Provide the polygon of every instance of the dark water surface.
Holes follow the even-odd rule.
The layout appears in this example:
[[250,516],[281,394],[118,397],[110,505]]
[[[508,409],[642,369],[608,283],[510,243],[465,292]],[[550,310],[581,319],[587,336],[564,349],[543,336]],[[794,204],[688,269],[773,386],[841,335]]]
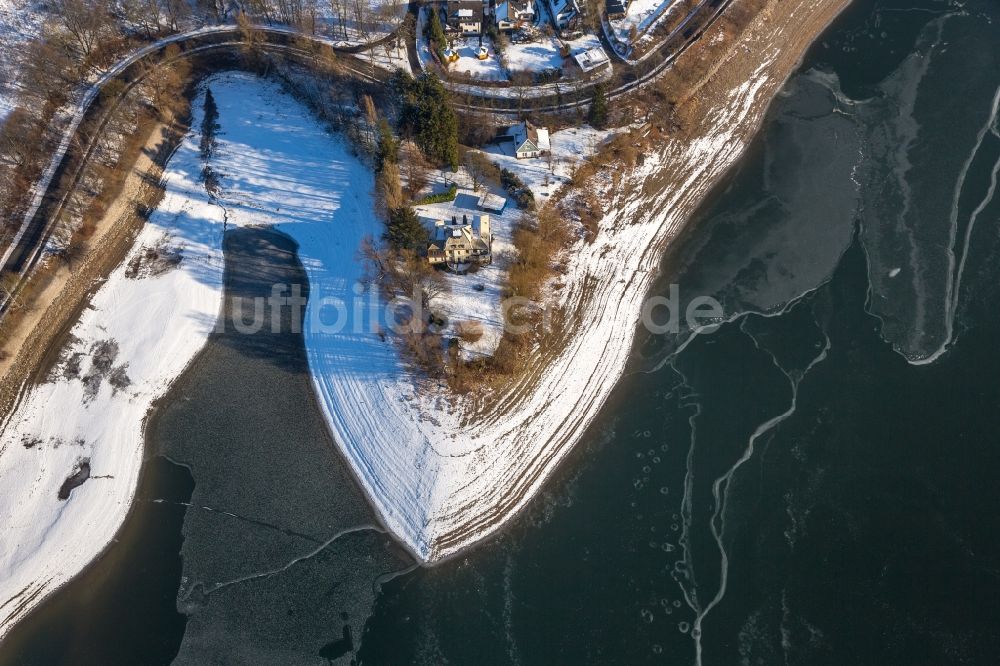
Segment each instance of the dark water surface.
[[[160,457],[152,457],[143,467],[133,508],[117,539],[100,559],[35,610],[6,637],[0,650],[0,665],[44,666],[54,664],[166,664],[177,654],[187,618],[177,610],[176,597],[181,578],[182,527],[193,484],[187,470]],[[142,649],[138,650],[134,638],[142,636]]]
[[[312,396],[299,335],[217,335],[175,390],[149,434],[155,450],[190,468],[149,465],[139,493],[164,503],[140,502],[109,555],[18,627],[0,652],[0,663],[168,663],[176,652],[181,663],[550,664],[994,664],[1000,651],[1000,491],[995,480],[1000,472],[1000,233],[1000,197],[994,197],[1000,165],[1000,6],[985,0],[956,4],[931,0],[859,0],[822,36],[774,104],[761,134],[664,261],[657,294],[678,283],[683,299],[710,293],[723,301],[729,320],[714,332],[663,339],[640,331],[630,367],[594,426],[529,508],[495,539],[435,568],[406,571],[410,563],[379,529],[329,439]],[[236,296],[267,295],[273,282],[305,282],[290,239],[274,231],[248,230],[227,234],[227,308]],[[139,623],[121,608],[147,613]]]
[[[402,549],[380,527],[330,437],[314,397],[301,332],[301,311],[281,306],[276,327],[272,325],[271,297],[273,285],[299,285],[308,298],[308,284],[292,238],[273,229],[247,228],[228,231],[225,236],[226,282],[225,326],[211,337],[208,346],[176,387],[149,432],[150,442],[163,454],[190,467],[195,486],[183,529],[183,574],[176,606],[189,617],[176,663],[324,663],[324,658],[351,654],[374,602],[378,579],[412,565]],[[260,330],[249,334],[236,326],[252,324],[258,303],[262,304]]]

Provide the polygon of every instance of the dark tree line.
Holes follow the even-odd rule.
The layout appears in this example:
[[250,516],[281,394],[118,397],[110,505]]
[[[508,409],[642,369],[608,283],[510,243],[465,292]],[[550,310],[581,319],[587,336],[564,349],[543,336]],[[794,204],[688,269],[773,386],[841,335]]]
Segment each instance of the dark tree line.
[[426,72],[415,79],[404,72],[398,70],[393,80],[394,89],[400,100],[400,124],[403,134],[411,136],[428,159],[440,165],[449,165],[453,170],[458,168],[459,162],[458,137],[458,119],[450,103],[448,92],[435,74]]
[[201,131],[200,150],[203,163],[202,175],[205,188],[212,197],[217,196],[220,186],[218,175],[211,167],[210,160],[215,150],[216,144],[215,136],[220,126],[218,122],[219,114],[211,89],[207,89],[203,104],[203,115]]

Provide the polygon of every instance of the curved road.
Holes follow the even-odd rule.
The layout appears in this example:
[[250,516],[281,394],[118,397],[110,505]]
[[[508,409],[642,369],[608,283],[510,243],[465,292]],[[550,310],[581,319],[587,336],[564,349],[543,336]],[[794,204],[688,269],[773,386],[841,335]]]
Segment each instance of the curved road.
[[[105,87],[114,79],[126,82],[125,92],[143,79],[147,72],[142,71],[147,59],[153,56],[160,63],[167,47],[176,43],[181,49],[180,58],[218,49],[234,49],[244,44],[239,28],[233,24],[207,27],[169,36],[134,51],[113,66],[84,91],[50,163],[33,189],[31,200],[20,226],[0,259],[0,270],[20,275],[18,286],[0,302],[0,318],[4,315],[26,276],[32,271],[70,193],[73,189],[113,108],[105,114],[82,154],[76,157],[70,151],[82,123],[94,110],[94,104]],[[702,0],[681,24],[657,46],[655,53],[664,55],[662,59],[651,56],[634,66],[620,64],[616,66],[625,81],[607,93],[612,98],[622,96],[651,81],[664,71],[712,25],[732,0]],[[462,90],[478,96],[484,103],[462,103],[456,105],[460,110],[515,113],[522,111],[527,100],[530,110],[541,112],[556,112],[578,108],[589,104],[596,81],[569,91],[558,90],[528,99],[516,97],[515,89],[463,85]],[[394,32],[365,45],[344,46],[323,38],[299,34],[292,30],[267,26],[256,26],[255,30],[265,38],[265,49],[311,58],[310,54],[296,47],[293,40],[304,38],[326,45],[339,54],[353,55],[395,38]],[[392,73],[379,64],[365,71],[348,65],[347,69],[364,80],[386,83]],[[75,160],[76,166],[68,185],[60,195],[58,186],[63,176],[73,168]],[[408,40],[407,49],[411,63],[416,60],[414,40]],[[602,33],[606,48],[611,48]]]

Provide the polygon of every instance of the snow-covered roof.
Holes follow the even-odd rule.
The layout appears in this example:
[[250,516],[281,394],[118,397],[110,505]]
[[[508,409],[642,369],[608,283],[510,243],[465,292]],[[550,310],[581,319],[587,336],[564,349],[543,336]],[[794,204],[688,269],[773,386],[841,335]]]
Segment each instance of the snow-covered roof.
[[536,131],[537,139],[536,144],[541,151],[548,151],[550,147],[549,131],[545,128],[538,128]]
[[513,139],[515,154],[544,151],[550,150],[550,142],[548,129],[544,128],[537,128],[524,120],[509,131]]
[[508,20],[522,16],[535,15],[534,4],[531,0],[524,1],[510,0],[505,0],[497,4],[496,11],[496,17]]
[[586,72],[590,71],[609,62],[609,59],[602,47],[595,47],[574,55],[574,59],[581,68]]
[[485,210],[489,210],[495,212],[502,212],[506,204],[506,199],[498,195],[487,193],[481,196],[478,202],[478,207]]

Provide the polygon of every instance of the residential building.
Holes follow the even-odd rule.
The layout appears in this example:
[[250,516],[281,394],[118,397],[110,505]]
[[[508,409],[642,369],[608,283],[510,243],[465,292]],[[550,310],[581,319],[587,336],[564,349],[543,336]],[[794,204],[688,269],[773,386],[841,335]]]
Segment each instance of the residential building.
[[463,215],[461,222],[454,216],[451,221],[436,220],[427,252],[427,258],[430,264],[445,264],[449,266],[460,266],[466,264],[475,264],[484,265],[492,262],[492,236],[490,228],[490,219],[488,214],[474,214],[470,223],[467,215]]
[[545,128],[537,128],[526,120],[511,128],[510,132],[514,145],[514,154],[517,159],[535,158],[545,154],[550,150],[549,131]]
[[444,20],[449,30],[457,32],[463,35],[482,35],[482,26],[484,14],[484,3],[480,0],[455,0],[447,2],[444,11]]
[[631,0],[606,0],[606,13],[609,20],[621,19],[626,17]]
[[604,65],[610,64],[610,60],[603,48],[599,46],[579,53],[573,56],[575,61],[581,68],[585,72],[589,72]]
[[496,5],[494,12],[495,19],[498,29],[502,31],[509,31],[517,28],[524,24],[529,24],[533,22],[536,15],[535,4],[534,0],[504,0]]

